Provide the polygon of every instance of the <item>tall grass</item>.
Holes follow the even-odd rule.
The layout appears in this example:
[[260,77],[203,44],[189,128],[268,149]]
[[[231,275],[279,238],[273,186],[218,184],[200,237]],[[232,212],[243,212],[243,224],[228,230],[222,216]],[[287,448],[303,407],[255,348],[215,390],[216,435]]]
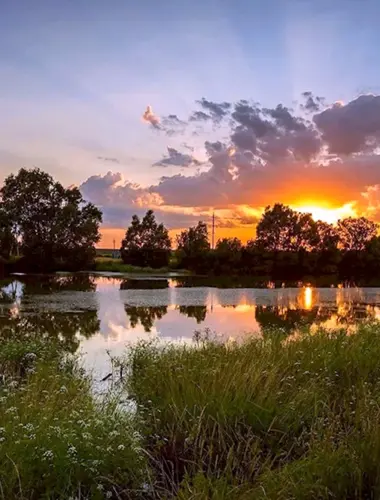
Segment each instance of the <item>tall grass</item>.
[[[13,346],[10,340],[3,345],[7,350],[0,352],[3,362],[2,367],[8,367],[7,375],[0,388],[0,499],[63,499],[140,498],[142,485],[147,478],[147,470],[140,443],[140,437],[134,417],[120,406],[120,402],[110,397],[98,402],[92,394],[90,381],[77,367],[75,361],[57,355],[49,356],[53,351],[36,344],[25,347],[23,354],[19,345]],[[18,363],[25,370],[16,369]]]
[[380,498],[380,329],[378,325],[362,325],[356,335],[347,336],[346,332],[332,332],[321,331],[314,335],[303,335],[295,341],[285,342],[280,335],[268,340],[253,340],[241,345],[228,346],[206,341],[199,344],[198,348],[141,344],[132,351],[132,372],[129,385],[144,423],[143,432],[151,464],[156,472],[156,491],[184,499],[202,498],[224,499],[287,499],[332,498],[345,499]]

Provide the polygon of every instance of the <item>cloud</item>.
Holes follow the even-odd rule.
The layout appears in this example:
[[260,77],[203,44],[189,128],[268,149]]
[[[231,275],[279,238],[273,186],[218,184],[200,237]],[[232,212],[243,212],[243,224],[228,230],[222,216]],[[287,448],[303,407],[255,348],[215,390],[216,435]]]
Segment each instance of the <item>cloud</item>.
[[117,158],[113,157],[106,157],[98,156],[97,159],[102,161],[114,163],[119,164],[120,162],[121,161]]
[[231,103],[225,102],[219,103],[207,100],[206,98],[202,97],[203,98],[196,102],[202,107],[204,111],[196,111],[192,114],[190,119],[194,119],[195,116],[199,120],[211,120],[218,124],[225,116],[227,116],[231,107]]
[[162,159],[158,161],[153,164],[155,166],[160,166],[164,167],[171,166],[185,167],[185,168],[193,166],[200,166],[202,163],[193,156],[185,153],[180,152],[174,148],[168,147],[167,150],[167,155],[162,158]]
[[142,119],[146,122],[150,123],[154,128],[159,129],[160,127],[160,120],[158,116],[153,113],[152,106],[148,105],[142,116]]
[[[360,96],[344,104],[339,101],[327,108],[322,98],[316,97],[309,91],[302,95],[305,102],[298,113],[282,104],[267,109],[257,103],[241,99],[234,103],[223,102],[218,103],[202,98],[197,104],[202,110],[194,110],[188,123],[180,121],[177,115],[171,114],[161,121],[158,129],[164,132],[171,127],[188,127],[188,138],[193,127],[199,133],[207,134],[201,128],[204,121],[219,125],[205,136],[204,150],[207,161],[203,162],[201,170],[162,177],[158,183],[144,187],[123,180],[121,175],[108,172],[105,176],[92,176],[80,187],[90,199],[105,209],[105,219],[115,224],[136,211],[154,208],[164,221],[183,227],[190,221],[200,216],[209,218],[210,211],[217,210],[219,223],[227,227],[244,227],[255,223],[263,207],[278,201],[292,205],[328,203],[335,207],[349,203],[361,212],[380,219],[380,156],[377,149],[380,131],[380,96],[370,95]],[[170,166],[185,168],[201,164],[193,155],[192,145],[183,142],[184,153],[173,147],[168,147],[165,156],[155,164],[163,167]],[[197,137],[197,152],[200,146]]]
[[305,102],[304,104],[301,104],[301,109],[309,113],[315,113],[321,110],[325,102],[324,98],[316,96],[313,95],[311,91],[307,91],[302,93],[302,97],[304,98]]
[[354,153],[374,151],[380,145],[379,141],[380,137],[380,96],[370,95],[362,95],[344,105],[340,102],[336,103],[331,107],[314,116],[314,121],[329,149],[330,153],[338,155],[348,155]]

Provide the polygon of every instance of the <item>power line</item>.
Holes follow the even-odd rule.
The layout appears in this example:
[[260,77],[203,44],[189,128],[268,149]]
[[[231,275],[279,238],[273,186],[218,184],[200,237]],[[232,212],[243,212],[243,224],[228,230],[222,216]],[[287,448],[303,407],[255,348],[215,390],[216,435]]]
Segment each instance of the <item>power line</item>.
[[212,249],[214,249],[215,237],[215,214],[213,211],[212,218]]

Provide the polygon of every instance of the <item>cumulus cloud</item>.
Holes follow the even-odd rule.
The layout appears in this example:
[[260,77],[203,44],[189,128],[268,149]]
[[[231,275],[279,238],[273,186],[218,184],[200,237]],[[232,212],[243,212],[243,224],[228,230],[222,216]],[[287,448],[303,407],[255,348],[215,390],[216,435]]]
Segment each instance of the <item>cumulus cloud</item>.
[[160,120],[158,116],[154,114],[154,113],[151,106],[149,105],[148,105],[142,116],[142,119],[146,122],[151,124],[153,128],[159,129],[160,127]]
[[168,147],[167,150],[167,154],[162,159],[158,161],[153,164],[155,166],[160,166],[164,167],[171,166],[185,167],[185,168],[193,166],[200,166],[202,163],[193,156],[189,154],[179,152],[179,151],[174,148]]
[[[228,227],[255,224],[260,212],[238,208],[244,206],[258,209],[278,201],[292,205],[305,202],[329,202],[336,206],[351,203],[361,212],[380,219],[380,157],[378,153],[380,133],[380,96],[362,95],[346,103],[339,102],[327,107],[323,99],[305,91],[300,114],[281,103],[269,109],[255,102],[242,99],[234,103],[210,101],[204,98],[199,100],[187,123],[174,114],[152,122],[152,108],[147,108],[147,120],[161,132],[186,127],[188,142],[192,130],[203,134],[203,123],[210,122],[213,134],[205,136],[204,149],[207,161],[202,163],[203,169],[162,177],[158,183],[144,188],[128,181],[124,181],[120,175],[109,172],[104,176],[93,176],[80,186],[85,196],[105,208],[105,220],[119,221],[137,211],[154,207],[164,222],[184,227],[200,214],[207,219],[210,210],[229,211],[225,216],[218,216],[218,223]],[[155,165],[184,167],[199,166],[201,162],[194,157],[192,146],[186,142],[181,146],[188,151],[182,152],[173,147],[168,147],[167,152]],[[199,149],[199,137],[197,137],[197,152]]]
[[370,95],[362,95],[344,105],[340,102],[336,103],[331,107],[314,116],[314,121],[329,149],[329,152],[338,155],[348,155],[354,153],[373,151],[379,146],[380,132],[380,96]]

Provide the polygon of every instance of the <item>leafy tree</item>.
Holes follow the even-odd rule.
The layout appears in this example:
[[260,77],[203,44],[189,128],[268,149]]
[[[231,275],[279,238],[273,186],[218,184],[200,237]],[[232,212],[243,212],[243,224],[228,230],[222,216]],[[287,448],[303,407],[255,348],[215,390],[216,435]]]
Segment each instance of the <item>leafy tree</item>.
[[181,233],[177,238],[177,252],[179,265],[189,269],[201,271],[206,270],[210,246],[208,239],[208,234],[207,225],[200,220],[197,225],[181,232]]
[[153,210],[148,210],[141,221],[137,215],[133,215],[131,224],[127,230],[121,246],[121,257],[124,263],[144,267],[160,268],[168,265],[171,252],[171,242],[169,236],[168,231],[162,223],[158,224],[155,218]]
[[12,235],[21,242],[21,252],[28,269],[54,270],[58,268],[71,270],[80,269],[91,264],[95,256],[95,244],[100,240],[99,227],[102,220],[102,215],[98,208],[92,204],[84,201],[78,188],[65,188],[48,174],[36,168],[31,170],[21,169],[17,175],[12,174],[6,178],[1,192],[2,200],[2,208],[10,219],[12,226]]
[[289,207],[282,204],[275,204],[273,207],[267,206],[256,228],[256,241],[258,246],[268,251],[297,251],[301,249],[310,250],[317,240],[317,230],[315,222],[310,214],[301,213],[293,210]]
[[377,224],[363,217],[357,218],[350,218],[352,217],[341,220],[338,221],[339,244],[342,249],[347,251],[351,250],[360,251],[365,249],[368,242],[377,235]]

